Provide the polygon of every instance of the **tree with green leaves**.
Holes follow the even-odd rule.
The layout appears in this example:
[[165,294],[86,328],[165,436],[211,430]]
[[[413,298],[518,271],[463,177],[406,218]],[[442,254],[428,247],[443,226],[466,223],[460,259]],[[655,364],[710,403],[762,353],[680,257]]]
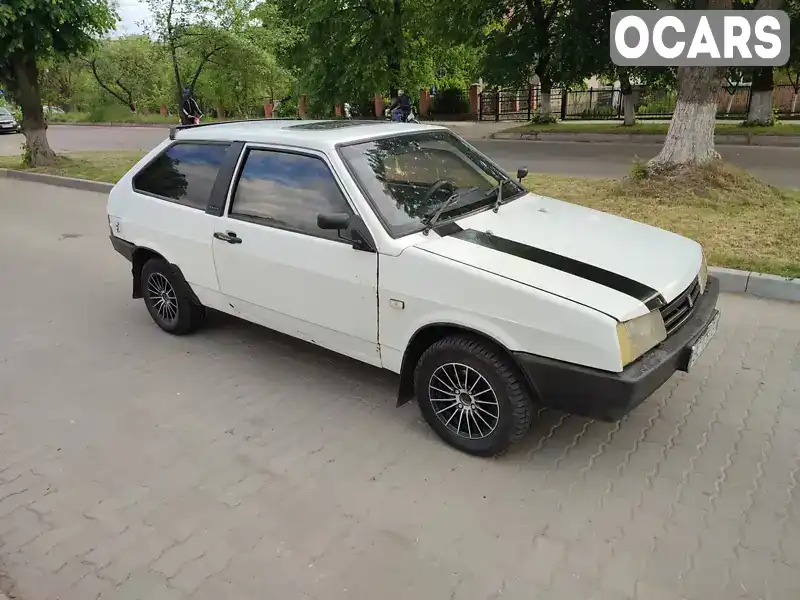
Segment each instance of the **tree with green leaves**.
[[51,164],[55,155],[48,142],[41,98],[39,69],[42,61],[55,56],[68,57],[88,51],[96,38],[113,29],[117,16],[106,0],[5,0],[0,6],[0,79],[22,108],[22,123],[27,146],[25,161],[32,166],[41,166]]
[[236,16],[240,3],[249,0],[148,0],[153,23],[147,28],[147,32],[161,43],[166,50],[174,81],[174,96],[176,103],[180,105],[184,88],[188,89],[193,95],[198,81],[204,69],[212,58],[228,46],[231,37],[225,29]]
[[304,39],[295,49],[293,58],[304,89],[313,97],[324,98],[328,104],[340,103],[350,99],[367,97],[380,90],[390,90],[394,95],[403,84],[405,63],[409,57],[409,43],[416,38],[423,37],[424,29],[419,13],[424,4],[421,0],[358,0],[352,3],[343,3],[339,0],[281,0],[283,14],[303,31]]
[[561,35],[568,39],[571,51],[565,52],[560,65],[561,69],[572,74],[570,78],[575,79],[598,76],[603,80],[614,83],[619,82],[625,127],[636,123],[635,96],[635,88],[639,87],[650,91],[672,87],[675,82],[675,70],[668,68],[637,68],[616,66],[611,60],[610,53],[605,50],[610,47],[610,21],[612,12],[626,10],[643,10],[652,8],[646,0],[609,0],[605,2],[594,0],[569,0],[567,9],[561,25],[563,31]]
[[420,0],[358,0],[354,3],[343,3],[339,0],[279,0],[284,15],[302,31],[302,38],[294,47],[291,55],[300,90],[310,97],[313,111],[331,112],[333,105],[347,102],[358,105],[369,105],[375,93],[388,93],[393,97],[401,88],[413,96],[418,89],[435,85],[441,89],[448,87],[468,87],[476,76],[481,47],[462,44],[437,34],[437,5]]
[[83,59],[98,86],[104,91],[105,95],[127,107],[134,114],[142,103],[149,104],[164,81],[163,52],[149,37],[141,35],[132,35],[104,41],[97,45],[95,51]]
[[[514,0],[508,7],[508,11],[497,26],[489,32],[484,73],[489,82],[494,79],[499,84],[528,84],[533,74],[537,77],[541,94],[540,111],[549,115],[551,108],[550,95],[553,88],[557,86],[566,87],[583,79],[579,74],[563,66],[566,55],[563,44],[567,33],[564,20],[566,0]],[[501,16],[495,11],[492,18]]]
[[43,105],[63,105],[67,111],[76,110],[80,99],[86,95],[87,91],[91,89],[91,77],[86,67],[81,61],[71,58],[60,56],[56,56],[40,61],[39,76],[40,92]]
[[225,47],[209,58],[206,68],[205,83],[198,88],[198,96],[208,103],[214,103],[220,113],[231,112],[239,116],[246,116],[256,107],[285,94],[292,85],[293,75],[282,57],[286,49],[292,47],[300,37],[300,31],[283,18],[277,5],[271,1],[258,3],[242,2],[234,8],[227,26],[228,39]]

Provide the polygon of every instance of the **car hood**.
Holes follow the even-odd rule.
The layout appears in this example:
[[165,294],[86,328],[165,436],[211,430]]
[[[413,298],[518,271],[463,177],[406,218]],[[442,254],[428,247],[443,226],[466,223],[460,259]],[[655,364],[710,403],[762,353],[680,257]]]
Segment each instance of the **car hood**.
[[682,236],[644,224],[566,202],[530,193],[503,206],[497,213],[488,210],[443,224],[416,247],[421,249],[498,275],[591,307],[620,320],[626,320],[646,313],[661,302],[671,302],[697,278],[702,262],[702,251],[699,244]]

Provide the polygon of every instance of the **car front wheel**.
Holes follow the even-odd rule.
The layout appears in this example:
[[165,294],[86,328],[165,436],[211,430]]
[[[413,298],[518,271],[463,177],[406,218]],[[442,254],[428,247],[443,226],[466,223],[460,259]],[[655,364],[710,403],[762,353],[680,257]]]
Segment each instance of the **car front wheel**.
[[438,341],[429,347],[421,357],[415,370],[415,391],[423,416],[436,433],[447,443],[464,452],[478,456],[496,456],[502,454],[526,435],[531,425],[533,410],[533,402],[526,382],[514,364],[499,349],[481,340],[467,336],[455,335]]
[[197,328],[205,318],[205,308],[194,303],[186,292],[186,286],[172,267],[165,260],[154,258],[143,265],[141,273],[141,288],[144,301],[149,313],[158,326],[166,332],[178,335],[189,333]]

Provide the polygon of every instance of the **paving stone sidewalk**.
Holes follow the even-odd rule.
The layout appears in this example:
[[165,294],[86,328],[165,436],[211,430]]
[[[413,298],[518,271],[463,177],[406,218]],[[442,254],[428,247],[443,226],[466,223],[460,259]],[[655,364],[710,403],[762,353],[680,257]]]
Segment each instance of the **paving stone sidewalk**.
[[502,460],[480,460],[457,453],[432,436],[413,405],[394,408],[394,377],[245,323],[219,316],[199,335],[175,339],[155,328],[140,302],[129,299],[128,265],[109,248],[102,196],[21,182],[0,181],[0,333],[0,566],[14,586],[3,590],[25,600],[297,599],[508,600],[798,600],[800,590],[800,305],[723,295],[721,328],[693,374],[680,375],[620,423],[608,425],[543,411],[527,441]]

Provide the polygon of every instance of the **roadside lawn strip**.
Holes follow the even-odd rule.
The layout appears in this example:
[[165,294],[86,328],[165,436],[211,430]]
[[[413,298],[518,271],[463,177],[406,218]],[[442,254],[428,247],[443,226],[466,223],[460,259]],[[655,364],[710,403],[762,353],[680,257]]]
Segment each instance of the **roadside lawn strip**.
[[58,156],[54,165],[49,167],[26,169],[22,166],[20,158],[16,156],[0,156],[0,168],[5,168],[95,181],[115,183],[139,160],[144,156],[146,152],[136,151],[115,151],[113,152],[95,152],[79,153],[67,155],[63,154]]
[[[532,174],[523,183],[535,193],[579,204],[632,219],[675,232],[702,243],[710,265],[800,278],[800,190],[779,189],[764,184],[745,172],[725,164],[699,171],[690,176],[656,180],[619,180]],[[36,172],[114,183],[136,162],[143,156],[143,152],[92,152],[59,156],[53,167],[32,169]],[[0,168],[23,169],[18,157],[0,157]]]
[[[618,134],[622,135],[635,134],[658,134],[663,135],[667,133],[669,123],[657,123],[639,122],[631,126],[624,126],[618,121],[604,123],[561,122],[552,124],[542,124],[528,123],[508,128],[497,133],[560,133],[573,134],[577,133],[594,134]],[[716,134],[736,135],[800,136],[800,122],[786,122],[767,127],[752,126],[748,127],[742,126],[740,122],[724,123],[717,122],[715,130]]]

